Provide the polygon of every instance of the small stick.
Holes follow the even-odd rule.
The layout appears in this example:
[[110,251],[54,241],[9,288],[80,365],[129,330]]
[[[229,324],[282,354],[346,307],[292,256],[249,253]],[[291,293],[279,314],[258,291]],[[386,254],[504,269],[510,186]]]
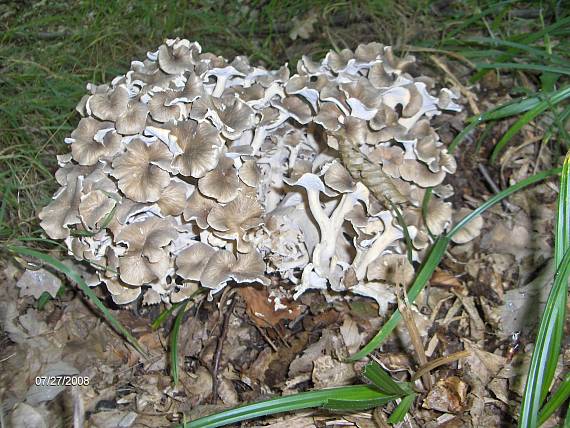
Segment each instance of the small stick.
[[478,164],[478,169],[485,181],[493,191],[494,193],[498,193],[501,191],[497,184],[495,182],[491,177],[487,169],[482,163]]
[[[409,303],[406,294],[403,299],[398,292],[397,301],[398,299],[398,308],[406,325],[413,346],[421,367],[429,363],[428,361],[418,328],[415,322],[413,314],[409,306]],[[422,376],[422,380],[426,389],[430,390],[432,386],[432,382],[429,373],[426,373]]]
[[412,382],[422,377],[427,373],[432,370],[443,365],[445,365],[460,359],[465,358],[471,355],[470,351],[464,350],[451,354],[447,356],[440,357],[429,362],[421,366],[412,377]]
[[[478,165],[478,169],[485,181],[491,189],[495,194],[500,193],[501,190],[497,184],[492,178],[489,173],[487,168],[483,164],[479,163]],[[512,206],[507,200],[503,199],[500,203],[505,211],[512,211]]]
[[258,331],[270,346],[276,353],[278,350],[276,346],[273,342],[267,335],[263,330],[262,328],[253,323]]
[[[221,357],[223,349],[223,344],[227,336],[228,327],[230,319],[237,301],[237,297],[235,295],[232,301],[226,314],[221,330],[216,349],[212,371],[212,404],[217,404],[218,396],[218,380],[217,378],[220,365]],[[224,304],[227,302],[225,300]]]

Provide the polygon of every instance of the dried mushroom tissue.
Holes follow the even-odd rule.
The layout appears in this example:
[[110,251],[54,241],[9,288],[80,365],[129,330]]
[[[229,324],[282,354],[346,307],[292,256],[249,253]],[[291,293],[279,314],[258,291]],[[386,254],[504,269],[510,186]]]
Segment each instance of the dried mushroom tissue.
[[[250,283],[269,287],[277,305],[281,297],[298,297],[310,288],[370,296],[384,308],[392,286],[408,284],[414,276],[413,262],[420,262],[432,234],[440,234],[447,229],[455,217],[450,203],[443,200],[454,192],[443,183],[446,175],[455,173],[456,164],[429,121],[443,110],[459,110],[454,94],[448,89],[435,90],[433,80],[424,76],[413,77],[414,57],[397,58],[390,48],[377,43],[359,46],[355,51],[329,52],[320,63],[303,56],[292,77],[286,65],[272,71],[250,65],[246,56],[232,60],[202,52],[200,44],[178,39],[168,41],[144,60],[132,62],[130,70],[107,85],[87,85],[88,93],[76,107],[83,118],[67,140],[72,153],[58,157],[57,182],[61,185],[50,204],[40,212],[41,225],[50,238],[64,240],[75,259],[88,261],[94,270],[89,285],[104,283],[116,304],[126,304],[142,297],[146,304],[183,301],[201,286],[216,294],[229,283]],[[421,207],[426,188],[434,190],[424,219]],[[477,230],[461,235],[462,244],[475,237]],[[404,224],[412,244],[412,248],[405,248]],[[326,291],[328,297],[347,295]]]

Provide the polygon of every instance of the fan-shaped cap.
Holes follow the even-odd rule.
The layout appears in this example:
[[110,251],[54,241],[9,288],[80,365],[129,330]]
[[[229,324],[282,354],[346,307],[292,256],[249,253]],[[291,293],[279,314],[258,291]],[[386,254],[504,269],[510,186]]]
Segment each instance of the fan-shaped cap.
[[201,275],[201,284],[206,287],[212,289],[213,294],[222,289],[229,280],[234,280],[239,283],[260,283],[267,286],[271,283],[265,275],[265,264],[260,254],[254,251],[247,254],[240,254],[236,257],[233,253],[225,250],[221,250],[214,253],[208,262]]
[[402,164],[404,160],[404,152],[399,146],[392,146],[380,145],[369,154],[368,157],[373,163],[382,164],[382,171],[393,178],[399,178],[400,176],[399,168]]
[[182,175],[200,178],[217,166],[220,155],[222,142],[215,127],[206,122],[197,123],[195,120],[188,120],[178,124],[176,128],[172,130],[171,136],[175,138],[177,144],[183,152],[174,159],[173,165]]
[[140,296],[141,292],[141,287],[128,285],[117,278],[108,278],[102,277],[101,279],[104,283],[111,296],[111,297],[115,304],[122,305],[130,303],[136,300]]
[[63,239],[69,236],[69,230],[67,226],[80,223],[79,212],[79,207],[83,184],[83,177],[79,176],[75,180],[71,181],[57,192],[50,204],[45,207],[40,211],[39,216],[41,221],[40,225],[52,239]]
[[175,102],[178,92],[168,89],[154,93],[148,104],[149,112],[153,119],[159,122],[168,122],[172,120],[181,120],[184,112],[183,107],[184,104]]
[[126,87],[121,85],[104,93],[97,93],[91,96],[87,102],[87,109],[91,111],[95,116],[102,120],[114,121],[119,117],[124,114],[127,109],[129,97],[128,91]]
[[177,273],[183,278],[189,280],[199,281],[208,261],[216,251],[210,246],[201,242],[197,242],[181,252],[176,259]]
[[233,140],[237,138],[247,129],[252,128],[254,120],[254,110],[237,97],[230,95],[214,103],[216,113],[223,125],[222,130],[225,137]]
[[162,249],[177,237],[177,231],[171,222],[164,219],[150,218],[143,221],[136,222],[126,226],[116,236],[116,243],[126,243],[128,252],[119,257],[119,266],[120,278],[126,283],[132,285],[142,285],[165,276],[170,266],[170,258],[168,252]]
[[177,216],[181,214],[186,207],[187,197],[187,192],[190,186],[181,180],[171,179],[170,183],[161,192],[160,197],[157,203],[162,214],[166,216],[168,215]]
[[231,235],[237,237],[241,237],[244,231],[258,226],[262,223],[261,216],[263,213],[263,209],[256,198],[242,193],[236,198],[224,207],[217,205],[211,210],[207,218],[208,224],[217,231],[221,232],[225,232],[225,235]]
[[405,286],[409,285],[414,277],[414,269],[405,255],[393,254],[387,254],[379,257],[372,263],[368,266],[367,277],[370,280],[381,280],[396,285],[401,285]]
[[254,159],[247,159],[241,166],[238,171],[238,175],[241,181],[246,185],[252,187],[256,187],[259,182],[261,173],[259,167]]
[[384,46],[380,43],[376,42],[370,42],[372,43],[358,45],[354,52],[354,56],[358,61],[365,62],[373,62],[376,60],[381,58],[384,50]]
[[170,176],[168,171],[172,156],[166,145],[159,141],[155,141],[148,144],[138,138],[128,143],[126,152],[115,159],[112,164],[114,169],[112,175],[119,180],[118,184],[119,188],[126,196],[134,201],[141,202],[154,202],[159,199],[162,191],[170,182]]
[[199,44],[195,43],[190,44],[187,40],[176,40],[171,44],[164,44],[160,46],[158,53],[158,62],[161,69],[170,74],[178,74],[193,70],[194,65],[197,61],[197,55],[201,53],[201,48]]
[[405,159],[399,169],[400,175],[404,180],[411,181],[422,187],[432,187],[441,183],[445,177],[445,171],[440,171],[436,173],[432,173],[425,165],[412,159]]
[[391,86],[394,82],[394,78],[392,74],[387,72],[383,63],[377,63],[372,65],[369,71],[368,76],[370,83],[374,86],[379,89],[387,88]]
[[321,105],[317,115],[314,119],[315,122],[323,126],[326,130],[331,131],[337,131],[341,126],[339,119],[342,115],[341,111],[335,103],[326,102]]
[[208,229],[208,224],[207,219],[210,212],[213,208],[219,205],[212,199],[203,196],[196,188],[188,200],[183,215],[184,215],[184,219],[188,221],[195,220],[198,226],[202,229]]
[[440,199],[432,197],[428,205],[426,215],[426,222],[431,233],[437,236],[442,234],[444,232],[451,222],[452,214],[452,207],[450,202],[442,202]]
[[[371,112],[380,106],[382,99],[380,91],[373,86],[367,78],[361,78],[357,81],[348,83],[344,83],[340,85],[341,90],[346,94],[347,102],[351,107],[351,115],[362,118],[369,119],[374,116],[375,112]],[[362,110],[363,106],[365,110],[371,111],[363,117],[359,114],[357,114],[357,110]],[[355,100],[357,100],[361,105],[356,104]]]
[[237,196],[239,188],[239,181],[236,170],[231,159],[224,156],[220,160],[216,168],[208,173],[198,181],[198,187],[201,193],[208,197],[214,198],[221,203],[226,203],[231,201]]
[[172,303],[176,303],[181,302],[190,298],[197,292],[199,288],[199,284],[196,282],[186,282],[182,285],[177,286],[178,289],[174,291],[170,294],[170,299]]
[[132,100],[127,105],[125,112],[116,119],[116,128],[117,132],[123,135],[133,135],[142,133],[145,127],[147,117],[149,113],[148,105],[138,101]]
[[327,186],[338,192],[343,193],[347,193],[355,191],[356,184],[353,180],[349,173],[339,162],[334,162],[328,166],[324,175],[324,180]]
[[79,215],[85,227],[89,230],[95,230],[99,228],[103,219],[112,211],[116,204],[116,201],[108,196],[105,192],[98,190],[94,190],[81,197],[79,207]]
[[71,149],[73,157],[80,165],[94,165],[100,160],[114,156],[121,148],[121,137],[114,131],[112,122],[101,122],[90,117],[81,119],[77,127],[71,134]]
[[[451,237],[452,241],[458,244],[463,244],[468,242],[474,239],[479,236],[483,227],[484,223],[482,216],[478,215],[473,220],[468,223],[455,234]],[[453,213],[453,223],[455,224],[468,215],[473,211],[465,207]]]
[[281,101],[273,101],[272,103],[275,107],[284,112],[292,117],[298,122],[303,125],[309,123],[312,118],[312,114],[310,106],[303,101],[300,97],[296,96],[288,96]]

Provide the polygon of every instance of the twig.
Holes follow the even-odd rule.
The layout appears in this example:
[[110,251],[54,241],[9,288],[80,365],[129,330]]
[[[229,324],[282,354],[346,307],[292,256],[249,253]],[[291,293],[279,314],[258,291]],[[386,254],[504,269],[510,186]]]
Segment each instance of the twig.
[[[225,340],[227,336],[228,327],[230,319],[237,301],[237,297],[235,295],[232,301],[225,316],[224,321],[222,325],[216,349],[212,370],[212,404],[217,404],[218,396],[218,380],[217,378],[223,349],[223,345]],[[232,299],[232,294],[227,297]],[[224,302],[224,306],[227,302],[227,298]]]
[[16,353],[14,353],[0,360],[0,363],[2,363],[6,361],[16,355]]
[[[495,194],[500,193],[501,190],[497,184],[490,175],[488,170],[483,164],[479,163],[478,165],[478,169],[485,181],[491,189]],[[503,200],[501,203],[505,211],[512,211],[512,206],[507,200]]]
[[263,330],[262,328],[257,325],[258,324],[253,323],[258,331],[274,351],[277,352],[278,350],[276,346],[273,342],[267,335]]
[[497,184],[495,182],[490,175],[486,167],[482,164],[478,164],[478,169],[485,181],[489,186],[494,193],[498,193],[501,191]]
[[[398,304],[398,308],[406,325],[413,346],[419,362],[421,366],[426,365],[428,362],[424,347],[421,338],[421,336],[416,325],[413,314],[409,306],[409,302],[405,293],[403,299],[399,292],[397,296]],[[427,391],[431,389],[432,383],[430,375],[427,373],[421,378]]]
[[421,366],[412,377],[412,382],[422,377],[430,371],[436,368],[450,363],[460,359],[465,358],[471,355],[470,351],[464,350],[445,356],[435,359]]

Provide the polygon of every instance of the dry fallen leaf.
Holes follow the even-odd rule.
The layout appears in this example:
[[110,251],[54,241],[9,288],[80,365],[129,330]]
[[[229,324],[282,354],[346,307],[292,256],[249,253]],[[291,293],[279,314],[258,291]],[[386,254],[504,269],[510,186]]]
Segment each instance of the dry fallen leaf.
[[37,299],[45,292],[49,293],[53,297],[55,297],[62,284],[61,280],[56,276],[50,272],[44,269],[32,270],[27,269],[17,282],[16,284],[20,289],[20,296],[32,296]]
[[239,403],[239,398],[237,393],[231,381],[223,376],[219,379],[218,388],[218,394],[223,403],[227,405],[234,406]]
[[430,280],[430,285],[442,287],[447,288],[461,288],[462,286],[461,282],[454,276],[445,271],[439,270],[438,268],[432,276]]
[[318,358],[314,361],[314,366],[312,376],[312,378],[315,388],[322,388],[346,385],[350,384],[356,375],[353,365],[337,361],[330,356],[326,355]]
[[238,294],[245,300],[247,307],[247,312],[251,320],[260,327],[274,327],[282,320],[292,320],[298,317],[301,311],[300,306],[296,303],[282,300],[281,303],[287,306],[287,309],[280,309],[276,311],[273,299],[269,296],[267,288],[257,288],[250,286],[238,288]]
[[212,383],[213,385],[212,377],[209,370],[201,366],[197,369],[195,374],[191,376],[192,380],[188,382],[185,386],[185,390],[191,395],[193,401],[197,402],[208,396],[212,391]]
[[454,413],[459,413],[463,411],[466,403],[467,389],[467,384],[459,378],[455,376],[439,380],[435,386],[431,389],[423,403],[424,408],[445,412]]
[[345,319],[343,324],[340,328],[340,332],[349,354],[351,355],[358,351],[362,343],[362,336],[359,332],[357,323],[348,315]]

